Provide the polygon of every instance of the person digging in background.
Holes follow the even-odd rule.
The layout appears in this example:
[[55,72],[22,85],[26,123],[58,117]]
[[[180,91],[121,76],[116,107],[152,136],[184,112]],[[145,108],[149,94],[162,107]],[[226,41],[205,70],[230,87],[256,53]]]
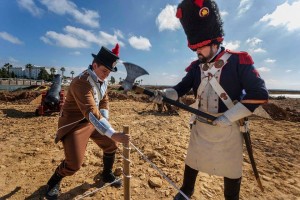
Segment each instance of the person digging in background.
[[[243,137],[241,133],[238,121],[250,115],[259,105],[268,102],[268,93],[264,81],[254,67],[254,63],[250,55],[246,52],[234,52],[226,49],[220,45],[224,39],[223,24],[216,2],[212,0],[183,0],[178,6],[176,16],[180,20],[188,40],[188,47],[197,54],[198,59],[193,62],[186,69],[187,73],[183,79],[176,86],[155,92],[155,95],[150,99],[157,103],[162,103],[163,96],[176,100],[193,89],[196,100],[196,102],[191,106],[218,118],[212,122],[213,125],[206,123],[200,116],[193,116],[191,119],[192,128],[185,164],[183,183],[180,190],[189,198],[193,195],[196,178],[199,171],[210,174],[224,177],[224,196],[226,200],[238,200],[240,189],[242,173],[242,163],[243,159],[242,152]],[[175,196],[174,200],[186,199],[180,192]],[[239,102],[234,105],[234,101]]]
[[117,142],[125,143],[129,141],[129,136],[114,130],[108,121],[109,117],[108,105],[109,101],[107,93],[107,87],[108,83],[106,79],[111,72],[117,72],[116,64],[118,59],[119,49],[118,43],[115,48],[111,51],[104,47],[102,47],[97,55],[91,54],[94,58],[92,64],[78,76],[72,80],[58,121],[58,129],[55,142],[61,141],[64,149],[65,158],[57,168],[47,183],[47,190],[45,196],[46,199],[57,199],[60,192],[60,183],[63,177],[75,174],[80,168],[83,163],[84,155],[89,138],[91,138],[103,151],[103,170],[101,175],[103,183],[113,183],[116,187],[121,186],[121,181],[117,181],[112,171],[115,158],[115,153],[117,149]]

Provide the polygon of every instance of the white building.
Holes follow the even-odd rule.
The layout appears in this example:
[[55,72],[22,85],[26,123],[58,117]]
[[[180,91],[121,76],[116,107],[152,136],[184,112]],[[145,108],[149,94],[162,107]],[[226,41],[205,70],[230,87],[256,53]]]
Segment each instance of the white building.
[[27,68],[23,69],[22,67],[13,67],[9,69],[10,73],[13,72],[16,76],[17,77],[21,78],[21,77],[33,79],[38,79],[38,76],[42,69],[44,69],[49,73],[47,74],[51,74],[50,68],[48,68],[37,66],[33,66],[31,69]]
[[14,73],[16,77],[22,77],[23,75],[23,71],[22,67],[14,67],[9,69],[10,73],[13,72]]
[[33,66],[31,69],[31,71],[29,68],[25,68],[24,72],[24,76],[31,79],[37,79],[40,72],[42,68],[46,69],[44,68],[46,67],[41,67]]

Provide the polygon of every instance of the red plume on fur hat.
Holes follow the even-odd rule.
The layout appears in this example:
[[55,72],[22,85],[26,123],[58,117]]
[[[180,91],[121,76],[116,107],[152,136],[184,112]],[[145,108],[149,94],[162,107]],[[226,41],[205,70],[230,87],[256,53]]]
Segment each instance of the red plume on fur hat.
[[117,56],[119,56],[119,46],[118,42],[113,50],[112,48],[112,53],[113,53]]
[[223,40],[224,32],[222,27],[223,23],[221,19],[218,7],[215,1],[211,0],[183,0],[178,6],[176,16],[180,21],[187,37],[188,43],[188,47],[193,50],[195,50],[203,46],[211,44],[213,42],[221,43]]

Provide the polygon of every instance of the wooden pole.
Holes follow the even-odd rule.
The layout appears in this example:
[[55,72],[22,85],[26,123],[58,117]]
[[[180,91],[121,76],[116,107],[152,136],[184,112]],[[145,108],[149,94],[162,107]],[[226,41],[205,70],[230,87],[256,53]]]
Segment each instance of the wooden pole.
[[[123,143],[123,157],[124,155],[123,162],[123,173],[124,191],[124,200],[130,200],[130,150],[129,146],[130,147],[129,143]],[[129,131],[129,126],[123,126],[123,130],[124,134],[130,134]]]

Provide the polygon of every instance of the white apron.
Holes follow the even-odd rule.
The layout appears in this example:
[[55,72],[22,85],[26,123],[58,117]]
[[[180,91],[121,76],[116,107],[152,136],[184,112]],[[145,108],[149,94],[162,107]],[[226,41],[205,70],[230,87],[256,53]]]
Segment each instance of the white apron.
[[185,162],[190,167],[199,171],[207,173],[211,175],[216,175],[226,177],[233,179],[238,178],[242,176],[242,159],[243,161],[242,150],[243,138],[240,132],[239,125],[235,123],[233,125],[226,128],[217,127],[197,121],[196,123],[192,128],[188,150],[187,155]]
[[[243,158],[242,154],[243,148],[243,138],[238,123],[234,123],[230,126],[224,128],[210,125],[196,120],[196,123],[192,127],[189,145],[187,155],[185,162],[190,167],[199,171],[207,173],[211,175],[216,175],[234,179],[242,177],[242,162]],[[220,78],[221,72],[220,67],[216,69],[213,65],[208,70],[204,71],[201,67],[201,83],[198,89],[197,94],[196,107],[202,111],[217,116],[221,115],[223,113],[217,113],[218,107],[218,94],[226,93],[218,83]],[[227,102],[223,100],[223,101],[227,107],[231,107],[233,104],[230,98]],[[223,66],[225,65],[229,55],[224,55],[219,59],[223,59],[225,62]],[[208,73],[212,74],[213,80],[209,80],[206,75]]]

